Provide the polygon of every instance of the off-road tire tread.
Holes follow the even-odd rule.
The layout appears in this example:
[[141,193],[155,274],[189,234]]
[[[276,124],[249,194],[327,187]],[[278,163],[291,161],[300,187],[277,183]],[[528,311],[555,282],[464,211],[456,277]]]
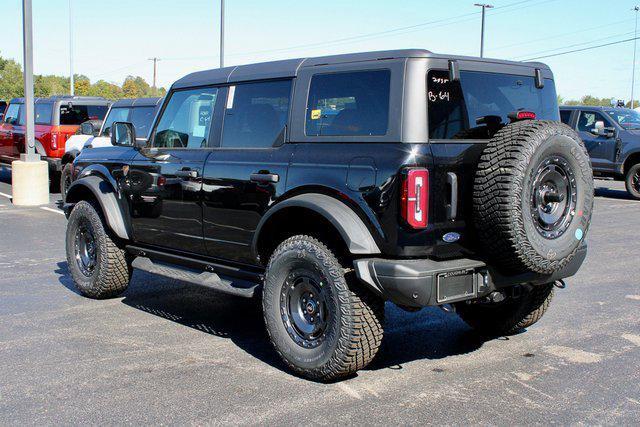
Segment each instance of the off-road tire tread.
[[[275,250],[271,256],[267,268],[267,282],[269,269],[280,254],[293,249],[305,250],[314,253],[315,257],[327,268],[331,271],[340,301],[339,308],[341,312],[341,322],[337,347],[329,361],[324,365],[315,369],[301,369],[289,361],[277,347],[268,326],[267,330],[269,337],[281,359],[294,371],[301,375],[315,380],[328,381],[351,375],[369,364],[377,354],[383,338],[384,301],[374,295],[359,285],[355,276],[352,272],[348,273],[349,279],[345,276],[343,267],[334,254],[327,246],[316,238],[305,235],[298,235],[289,238],[281,243]],[[268,324],[265,315],[265,324]]]
[[543,316],[549,307],[554,295],[554,283],[534,286],[530,291],[513,304],[491,308],[481,305],[460,303],[457,311],[461,318],[470,326],[482,334],[489,336],[506,336],[516,334],[538,322]]
[[636,170],[640,168],[640,164],[635,164],[629,168],[625,177],[625,183],[626,189],[630,196],[637,200],[640,200],[640,192],[633,187],[632,178]]
[[72,163],[68,163],[63,166],[60,176],[59,188],[60,190],[62,201],[65,202],[66,196],[68,189],[65,185],[65,175],[67,174],[71,174],[72,172],[72,167],[73,167]]
[[574,258],[578,246],[565,257],[553,260],[548,259],[537,252],[527,238],[523,221],[521,203],[528,160],[533,156],[539,144],[549,136],[556,134],[567,136],[577,141],[587,160],[589,154],[578,136],[571,128],[559,122],[529,120],[514,123],[504,127],[489,141],[482,154],[478,164],[473,186],[473,215],[476,229],[481,243],[492,261],[507,273],[536,272],[546,274],[562,269]]
[[125,291],[128,286],[132,272],[130,258],[126,252],[110,234],[105,227],[106,223],[101,209],[95,203],[87,201],[80,201],[74,207],[69,218],[69,222],[73,221],[79,215],[87,216],[92,225],[94,234],[99,246],[99,258],[97,262],[100,267],[97,275],[92,278],[93,282],[89,289],[77,285],[84,277],[80,272],[70,267],[75,261],[67,250],[67,262],[77,288],[82,294],[90,298],[99,299],[105,299],[115,297]]

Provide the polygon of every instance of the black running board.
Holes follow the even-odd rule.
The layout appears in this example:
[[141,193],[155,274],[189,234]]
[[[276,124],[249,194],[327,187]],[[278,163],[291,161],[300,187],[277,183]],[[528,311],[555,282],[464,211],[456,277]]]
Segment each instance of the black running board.
[[221,292],[247,298],[252,298],[257,295],[261,285],[240,279],[232,278],[221,278],[217,273],[206,271],[199,272],[183,267],[156,262],[146,257],[138,256],[133,260],[132,265],[135,268],[146,272],[181,281],[206,287]]

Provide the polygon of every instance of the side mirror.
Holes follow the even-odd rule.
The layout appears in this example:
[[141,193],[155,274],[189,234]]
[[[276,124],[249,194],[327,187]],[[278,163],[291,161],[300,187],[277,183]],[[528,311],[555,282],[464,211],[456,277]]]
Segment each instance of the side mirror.
[[136,144],[135,130],[134,126],[130,123],[126,122],[114,122],[111,126],[111,144],[115,146],[132,146],[137,149]]
[[605,126],[604,121],[597,121],[595,122],[595,126],[592,130],[591,133],[598,136],[605,136]]
[[84,135],[94,136],[95,132],[95,129],[92,122],[83,122],[80,126],[81,134]]

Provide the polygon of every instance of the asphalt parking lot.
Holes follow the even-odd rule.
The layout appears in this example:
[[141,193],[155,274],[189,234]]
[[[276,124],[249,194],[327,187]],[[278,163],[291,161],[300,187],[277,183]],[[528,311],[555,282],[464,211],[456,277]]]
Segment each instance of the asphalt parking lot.
[[558,291],[547,315],[525,333],[505,339],[481,340],[455,315],[434,308],[411,314],[387,304],[386,339],[375,363],[352,379],[330,384],[312,383],[289,374],[268,343],[258,304],[189,285],[136,272],[128,291],[120,298],[100,302],[84,298],[75,291],[67,269],[64,251],[65,218],[58,209],[59,195],[53,195],[48,207],[20,208],[11,205],[10,171],[0,168],[0,424],[206,424],[342,424],[473,423],[492,424],[571,423],[632,425],[640,421],[640,248],[636,230],[640,228],[640,202],[630,200],[620,182],[596,181],[595,211],[589,238],[589,257],[578,275],[567,280],[567,289]]

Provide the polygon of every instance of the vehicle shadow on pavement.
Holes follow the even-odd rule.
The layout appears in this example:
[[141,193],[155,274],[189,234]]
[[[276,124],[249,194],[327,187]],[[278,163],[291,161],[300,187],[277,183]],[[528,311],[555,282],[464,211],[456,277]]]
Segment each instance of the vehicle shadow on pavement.
[[[130,285],[123,295],[122,303],[141,311],[214,336],[229,339],[241,349],[261,361],[290,374],[271,346],[264,325],[261,307],[258,300],[251,300],[222,294],[203,287],[159,277],[139,271],[135,271]],[[428,308],[416,313],[408,313],[391,304],[386,304],[385,335],[381,350],[367,370],[392,369],[401,369],[404,363],[424,359],[438,359],[472,352],[480,348],[485,341],[471,330],[457,315],[445,312],[437,308]],[[65,262],[59,262],[56,272],[62,285],[78,295]],[[434,371],[439,369],[434,365]]]
[[611,199],[625,200],[632,201],[638,201],[630,196],[626,190],[619,190],[600,186],[595,188],[595,197],[603,197]]

